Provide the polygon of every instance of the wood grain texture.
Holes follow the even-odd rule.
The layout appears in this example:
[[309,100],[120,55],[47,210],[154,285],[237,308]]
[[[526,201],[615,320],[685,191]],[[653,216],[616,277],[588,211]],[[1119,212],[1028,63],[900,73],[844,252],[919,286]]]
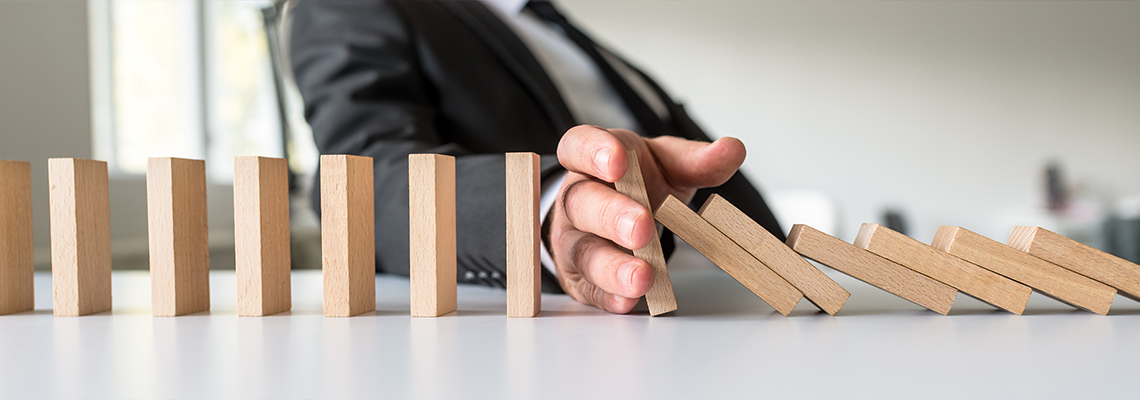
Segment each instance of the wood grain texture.
[[1010,246],[1057,265],[1101,282],[1118,289],[1119,293],[1136,301],[1140,301],[1140,266],[1133,263],[1043,228],[1030,226],[1016,226],[1007,241]]
[[455,159],[451,156],[435,154],[411,154],[409,158],[409,194],[411,315],[415,317],[436,317],[456,311],[456,220],[455,197]]
[[53,311],[56,316],[79,316],[109,311],[112,307],[109,201],[107,163],[100,161],[64,158],[60,159],[49,159],[49,199],[51,234],[53,301]]
[[286,159],[246,156],[234,157],[234,188],[235,244],[237,295],[237,315],[242,316],[263,316],[291,310],[291,282],[290,271],[291,263],[288,176],[288,165]]
[[850,296],[848,292],[757,223],[733,205],[718,195],[712,194],[697,213],[704,219],[777,274],[786,280],[802,293],[804,297],[829,314],[834,315],[840,310]]
[[157,316],[177,316],[210,310],[209,285],[209,262],[205,161],[174,158],[149,158],[147,168],[147,192],[148,230],[150,253],[150,271],[152,291],[152,315]]
[[540,253],[540,215],[539,204],[541,195],[540,174],[540,157],[535,153],[507,153],[505,157],[506,201],[506,272],[507,316],[527,318],[537,316],[541,308]]
[[1107,314],[1115,297],[1116,290],[1106,285],[963,228],[955,226],[940,226],[937,231],[931,246],[1014,280],[1051,297],[1079,308],[1103,315]]
[[32,310],[34,306],[34,290],[33,277],[34,265],[33,222],[31,188],[31,166],[29,162],[0,160],[0,315]]
[[[633,250],[634,256],[646,261],[654,271],[654,284],[645,296],[647,305],[652,316],[656,316],[677,310],[677,306],[660,239],[658,235],[653,235],[650,243],[643,248]],[[628,151],[629,165],[626,174],[614,184],[617,191],[633,199],[652,213],[653,209],[650,204],[639,162],[635,151]]]
[[864,223],[861,228],[855,241],[855,245],[956,288],[962,292],[997,307],[1019,315],[1023,313],[1032,291],[1029,287],[934,248],[902,234],[876,224]]
[[935,312],[944,315],[948,314],[956,298],[957,289],[907,268],[903,266],[805,225],[798,224],[793,226],[788,237],[787,244],[798,253],[813,260]]
[[320,159],[321,185],[323,312],[326,317],[350,317],[375,310],[375,218],[373,160],[369,157],[345,155],[322,155]]
[[656,212],[656,219],[726,272],[783,315],[788,315],[803,296],[799,290],[771,270],[677,199],[670,195],[661,205]]

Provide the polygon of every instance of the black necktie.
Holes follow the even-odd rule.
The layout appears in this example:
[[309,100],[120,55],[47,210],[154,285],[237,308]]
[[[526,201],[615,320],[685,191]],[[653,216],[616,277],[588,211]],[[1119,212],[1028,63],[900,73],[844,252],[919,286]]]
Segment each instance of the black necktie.
[[641,127],[643,135],[653,137],[669,134],[670,130],[645,101],[620,75],[599,51],[597,45],[587,36],[571,24],[557,9],[552,3],[545,1],[531,1],[525,6],[541,18],[556,25],[593,60],[611,86],[615,90]]

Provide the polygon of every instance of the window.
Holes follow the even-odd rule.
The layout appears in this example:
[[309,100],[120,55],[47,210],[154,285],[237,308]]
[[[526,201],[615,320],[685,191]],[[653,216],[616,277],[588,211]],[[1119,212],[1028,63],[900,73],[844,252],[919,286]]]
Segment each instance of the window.
[[[309,170],[304,166],[316,164],[315,150],[307,130],[290,136],[283,134],[282,119],[261,6],[272,7],[272,2],[224,2],[121,0],[98,0],[90,2],[95,157],[108,161],[113,174],[145,174],[146,158],[166,156],[205,159],[209,178],[215,182],[232,182],[232,157],[238,155],[282,157],[289,148],[294,170]],[[284,119],[293,122],[288,126],[304,125],[298,110]],[[291,86],[286,86],[286,96],[296,101],[299,97]]]

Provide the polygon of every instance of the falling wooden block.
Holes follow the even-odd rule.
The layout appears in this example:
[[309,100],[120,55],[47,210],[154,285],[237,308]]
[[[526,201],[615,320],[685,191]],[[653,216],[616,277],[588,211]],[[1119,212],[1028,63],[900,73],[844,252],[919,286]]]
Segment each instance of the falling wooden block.
[[33,272],[34,268],[33,243],[33,230],[31,188],[31,168],[28,162],[0,160],[0,315],[32,310],[34,306],[34,295]]
[[174,158],[149,158],[147,168],[147,186],[148,224],[150,255],[150,271],[152,291],[152,315],[157,316],[176,316],[206,311],[210,309],[209,288],[209,259],[205,170],[205,161]]
[[507,261],[506,265],[507,313],[509,317],[535,317],[541,310],[540,251],[540,217],[539,204],[541,195],[540,176],[540,157],[534,153],[507,153],[505,158],[506,168],[506,245]]
[[956,288],[966,294],[1000,308],[1019,315],[1022,314],[1032,291],[1029,287],[934,248],[902,234],[876,224],[865,224],[861,228],[855,241],[855,245]]
[[[657,235],[653,235],[650,243],[643,248],[633,250],[634,256],[645,260],[651,267],[654,273],[654,284],[645,296],[650,314],[656,316],[676,310],[677,306],[660,239]],[[652,212],[636,152],[637,151],[629,151],[629,166],[625,175],[614,184],[617,191],[632,198],[648,210]]]
[[766,266],[789,282],[802,293],[804,297],[829,314],[834,315],[840,310],[850,296],[850,294],[822,272],[814,267],[777,238],[719,195],[714,194],[708,198],[698,213],[703,218]]
[[409,158],[409,192],[411,315],[417,317],[436,317],[456,311],[456,220],[455,197],[455,159],[451,156],[435,154],[411,154]]
[[957,294],[957,290],[952,287],[865,250],[857,247],[805,225],[799,224],[793,226],[788,237],[787,244],[794,250],[804,256],[933,311],[943,315],[948,314]]
[[1140,301],[1140,267],[1136,264],[1055,233],[1044,228],[1029,226],[1016,226],[1007,240],[1007,245],[1062,267],[1118,289],[1119,293],[1136,301]]
[[56,316],[78,316],[110,311],[112,304],[109,201],[107,163],[100,161],[64,158],[60,159],[48,159],[51,237],[53,300],[53,311]]
[[989,270],[1000,274],[1030,287],[1058,300],[1089,311],[1103,315],[1107,314],[1115,297],[1116,290],[1106,285],[963,228],[955,226],[941,226],[937,231],[932,246]]
[[288,165],[286,159],[246,156],[234,157],[234,189],[235,245],[237,292],[237,312],[239,316],[263,316],[290,310],[291,304],[289,195],[288,190]]
[[326,317],[350,317],[375,310],[375,239],[373,161],[371,157],[344,155],[322,155],[320,159],[321,185],[322,255],[323,291],[323,312]]
[[783,315],[788,315],[803,296],[801,292],[783,278],[779,276],[694,212],[679,200],[670,195],[656,211],[656,219],[726,272]]

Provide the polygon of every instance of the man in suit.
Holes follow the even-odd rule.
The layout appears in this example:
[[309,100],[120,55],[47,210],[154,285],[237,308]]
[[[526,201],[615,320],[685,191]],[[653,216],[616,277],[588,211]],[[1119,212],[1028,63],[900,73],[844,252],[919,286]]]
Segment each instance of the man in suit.
[[[657,204],[670,194],[698,205],[712,193],[719,193],[780,238],[784,236],[761,196],[738,170],[746,153],[741,141],[728,137],[713,142],[649,77],[578,30],[551,3],[520,0],[449,1],[302,0],[294,12],[291,55],[293,68],[320,153],[369,155],[375,162],[377,270],[408,275],[408,154],[438,153],[456,156],[458,281],[504,287],[505,255],[504,152],[532,151],[541,155],[543,191],[543,291],[568,294],[579,301],[616,313],[628,313],[653,284],[652,268],[626,251],[646,246],[658,232],[651,212],[613,189],[611,184],[625,175],[628,149],[637,151],[651,203]],[[665,230],[663,243],[670,252],[673,236]]]

